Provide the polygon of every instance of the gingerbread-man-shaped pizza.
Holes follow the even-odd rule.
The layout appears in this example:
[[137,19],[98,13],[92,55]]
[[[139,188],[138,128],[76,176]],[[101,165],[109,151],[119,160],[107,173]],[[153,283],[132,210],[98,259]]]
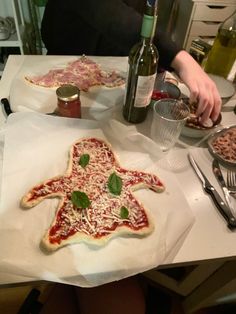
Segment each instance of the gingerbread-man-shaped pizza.
[[133,195],[132,191],[142,188],[149,188],[155,192],[162,192],[164,189],[164,185],[156,175],[139,171],[128,170],[121,167],[110,145],[103,140],[96,138],[83,138],[72,145],[70,152],[68,169],[64,175],[58,176],[50,179],[34,187],[22,198],[21,205],[25,208],[29,208],[33,207],[46,198],[59,197],[60,201],[56,213],[55,218],[42,240],[42,244],[47,250],[52,251],[69,244],[84,242],[96,245],[103,245],[112,238],[122,235],[132,235],[145,236],[149,234],[153,231],[154,225],[147,210]]

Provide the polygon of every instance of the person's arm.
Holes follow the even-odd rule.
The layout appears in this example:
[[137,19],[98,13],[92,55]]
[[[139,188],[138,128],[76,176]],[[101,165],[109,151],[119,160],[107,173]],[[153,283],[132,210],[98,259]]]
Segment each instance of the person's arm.
[[180,78],[186,85],[190,91],[190,103],[194,102],[198,102],[198,106],[196,114],[201,117],[201,121],[204,123],[210,117],[214,122],[219,115],[221,108],[221,98],[215,84],[211,79],[204,71],[200,66],[192,57],[190,54],[183,50],[181,50],[175,57],[172,62],[171,65]]

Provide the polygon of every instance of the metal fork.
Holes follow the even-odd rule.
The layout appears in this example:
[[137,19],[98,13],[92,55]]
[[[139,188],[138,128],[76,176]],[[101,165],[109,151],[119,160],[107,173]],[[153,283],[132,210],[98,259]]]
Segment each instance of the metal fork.
[[229,191],[229,192],[232,196],[236,198],[236,172],[229,170],[227,170],[227,187]]

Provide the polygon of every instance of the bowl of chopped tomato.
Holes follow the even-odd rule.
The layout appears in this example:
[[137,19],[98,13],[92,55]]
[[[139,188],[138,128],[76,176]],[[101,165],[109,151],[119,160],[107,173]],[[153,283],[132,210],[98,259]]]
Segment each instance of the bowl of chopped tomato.
[[161,80],[160,79],[156,79],[153,92],[152,95],[152,101],[156,101],[165,98],[170,98],[179,99],[181,95],[181,92],[177,85],[174,84],[170,82]]

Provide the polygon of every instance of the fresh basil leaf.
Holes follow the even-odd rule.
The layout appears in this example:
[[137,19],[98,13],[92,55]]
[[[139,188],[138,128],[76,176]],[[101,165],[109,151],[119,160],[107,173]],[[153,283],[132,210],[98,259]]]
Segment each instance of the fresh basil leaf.
[[129,215],[129,210],[124,206],[123,205],[120,209],[120,217],[123,219],[127,219]]
[[122,180],[119,176],[118,177],[114,171],[109,177],[108,180],[108,187],[110,192],[115,195],[119,195],[121,194],[122,186]]
[[79,191],[73,191],[71,195],[71,200],[74,206],[78,208],[87,208],[89,207],[91,203],[86,193]]
[[79,165],[84,168],[86,167],[89,162],[90,158],[90,155],[88,154],[85,154],[81,155],[81,156],[79,160]]

